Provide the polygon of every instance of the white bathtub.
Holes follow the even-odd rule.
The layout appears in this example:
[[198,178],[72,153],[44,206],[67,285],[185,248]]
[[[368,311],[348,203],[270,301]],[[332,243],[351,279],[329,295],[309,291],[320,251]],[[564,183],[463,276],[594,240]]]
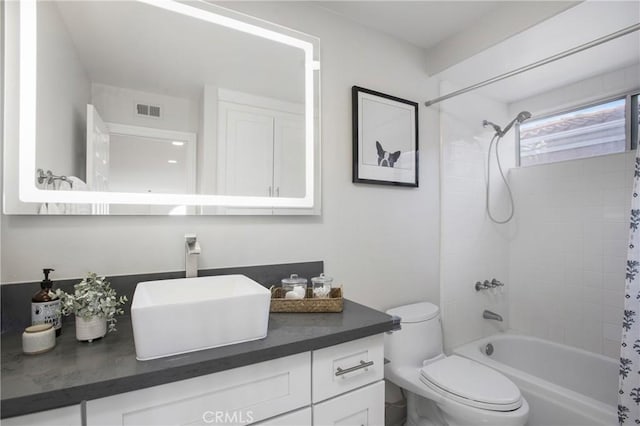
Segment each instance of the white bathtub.
[[[593,425],[617,425],[618,362],[614,359],[575,348],[537,338],[508,334],[501,334],[478,340],[455,349],[453,353],[472,359],[502,372],[518,385],[531,410],[528,426]],[[493,345],[493,354],[489,356],[484,353],[487,344]]]

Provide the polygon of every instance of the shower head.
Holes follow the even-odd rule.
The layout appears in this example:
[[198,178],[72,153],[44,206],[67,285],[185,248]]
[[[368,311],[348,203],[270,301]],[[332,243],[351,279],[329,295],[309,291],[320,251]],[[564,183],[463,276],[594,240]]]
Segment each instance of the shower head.
[[521,123],[526,120],[531,118],[532,116],[532,114],[528,111],[522,111],[517,115],[516,120],[520,123]]
[[528,111],[522,111],[501,131],[497,131],[500,137],[503,137],[511,128],[516,122],[520,124],[521,123],[530,118],[531,118],[532,114]]

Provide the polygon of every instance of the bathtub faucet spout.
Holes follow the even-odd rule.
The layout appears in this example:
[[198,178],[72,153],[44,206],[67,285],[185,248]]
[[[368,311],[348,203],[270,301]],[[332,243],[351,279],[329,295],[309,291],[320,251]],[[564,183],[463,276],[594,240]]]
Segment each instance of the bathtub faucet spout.
[[483,314],[483,318],[486,319],[495,320],[500,322],[504,321],[503,320],[502,316],[498,314],[488,310],[484,310]]

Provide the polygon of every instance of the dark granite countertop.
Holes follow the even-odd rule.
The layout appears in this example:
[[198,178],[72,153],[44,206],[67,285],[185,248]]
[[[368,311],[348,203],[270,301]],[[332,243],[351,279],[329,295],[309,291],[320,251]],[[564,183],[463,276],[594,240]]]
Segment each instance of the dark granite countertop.
[[1,417],[6,418],[76,404],[84,401],[190,378],[334,345],[391,330],[393,326],[391,316],[351,301],[345,300],[343,313],[270,313],[268,334],[265,339],[148,361],[136,361],[130,318],[124,317],[119,319],[117,332],[107,334],[105,338],[89,343],[76,342],[73,324],[67,324],[53,351],[39,355],[23,355],[21,345],[21,334],[2,335],[1,381],[2,385]]

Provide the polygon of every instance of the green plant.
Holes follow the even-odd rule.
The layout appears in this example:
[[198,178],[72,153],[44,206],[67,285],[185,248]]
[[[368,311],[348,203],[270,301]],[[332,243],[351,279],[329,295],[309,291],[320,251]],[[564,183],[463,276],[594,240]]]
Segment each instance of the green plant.
[[98,317],[105,318],[109,325],[108,332],[115,331],[116,315],[124,313],[122,306],[127,300],[126,296],[117,297],[116,291],[111,288],[110,284],[104,276],[99,276],[95,273],[90,272],[82,281],[74,285],[74,293],[67,293],[60,289],[56,289],[54,294],[61,300],[61,314],[65,315],[75,314],[76,316],[87,320],[93,317]]

